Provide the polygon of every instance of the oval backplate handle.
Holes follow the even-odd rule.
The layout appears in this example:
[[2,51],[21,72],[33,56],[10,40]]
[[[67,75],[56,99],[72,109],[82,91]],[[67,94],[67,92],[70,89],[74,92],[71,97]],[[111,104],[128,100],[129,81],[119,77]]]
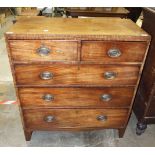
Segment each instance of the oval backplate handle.
[[54,75],[53,74],[53,73],[46,71],[45,71],[41,73],[40,76],[41,79],[46,80],[52,79]]
[[111,50],[110,48],[108,52],[107,52],[109,57],[115,58],[120,57],[122,53],[121,52],[119,49],[113,48]]
[[104,74],[104,78],[110,80],[116,78],[117,74],[118,73],[111,71],[106,72]]

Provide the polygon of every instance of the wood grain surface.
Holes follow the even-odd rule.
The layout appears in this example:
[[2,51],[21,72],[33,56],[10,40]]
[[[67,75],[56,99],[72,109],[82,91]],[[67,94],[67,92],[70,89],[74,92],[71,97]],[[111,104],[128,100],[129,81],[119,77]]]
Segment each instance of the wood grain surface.
[[[15,61],[73,61],[77,60],[77,42],[75,41],[61,41],[43,40],[12,40],[8,42],[11,49],[12,59]],[[37,52],[37,51],[41,46],[48,48],[50,51],[50,53],[46,56],[40,56]]]
[[[36,130],[37,129],[43,130],[57,128],[80,128],[99,127],[114,128],[118,127],[119,128],[124,126],[125,120],[128,114],[128,109],[102,109],[94,110],[96,109],[42,109],[38,110],[23,110],[26,127],[27,128]],[[43,119],[48,116],[54,116],[55,118],[56,119],[52,122],[47,122]],[[107,120],[103,121],[96,120],[99,115],[102,115],[107,117]]]
[[[120,42],[102,41],[83,41],[82,43],[82,47],[81,60],[84,61],[93,61],[91,62],[100,61],[105,63],[109,63],[114,62],[112,63],[119,62],[142,62],[144,57],[145,52],[147,45],[147,43],[145,42]],[[108,56],[108,51],[111,49],[116,49],[120,51],[121,53],[122,54],[118,57],[113,58]]]
[[[76,130],[114,128],[119,129],[119,136],[122,137],[125,131],[131,112],[133,103],[145,60],[150,39],[149,35],[130,20],[117,18],[88,18],[82,19],[35,17],[19,17],[16,22],[5,34],[7,45],[9,58],[17,94],[17,99],[20,103],[20,108],[26,139],[30,141],[31,135],[33,130]],[[119,58],[111,58],[107,55],[107,51],[112,48],[117,48],[122,52]],[[41,46],[49,48],[52,52],[45,56],[38,55],[36,51]],[[52,78],[48,80],[44,80],[39,76],[44,72],[51,72]],[[48,93],[54,95],[54,100],[49,102],[43,100],[43,96]],[[101,100],[101,94],[110,94],[112,99],[106,102]],[[105,73],[110,72],[115,73],[116,77],[112,79],[105,79]],[[102,121],[95,119],[100,115],[106,116],[108,120]],[[49,116],[54,116],[55,119],[49,123],[44,120]]]
[[[16,65],[15,69],[16,75],[17,84],[20,85],[55,85],[59,86],[64,85],[88,85],[109,86],[130,85],[135,85],[138,77],[139,75],[139,67],[137,66],[131,66],[101,65],[80,65],[79,67],[76,65]],[[47,71],[53,74],[53,78],[48,80],[44,80],[40,78],[40,74],[46,71]],[[110,79],[105,79],[104,74],[105,73],[110,71],[111,72],[115,72],[117,76],[113,79],[109,80]]]
[[131,20],[125,19],[125,20],[118,18],[81,18],[77,19],[73,18],[59,18],[37,17],[33,17],[27,16],[29,17],[22,17],[18,18],[18,22],[13,26],[6,32],[8,39],[35,39],[39,38],[46,39],[50,39],[54,38],[61,39],[68,39],[66,38],[75,39],[92,39],[90,40],[96,39],[119,40],[128,40],[126,41],[142,40],[147,41],[151,37],[133,22]]
[[[45,108],[50,107],[54,107],[63,108],[61,107],[67,108],[65,107],[75,108],[79,107],[84,108],[84,107],[91,108],[106,108],[113,107],[118,108],[125,107],[129,107],[130,105],[134,90],[134,87],[129,87],[127,88],[19,88],[19,91],[20,101],[23,108],[31,108],[43,107]],[[51,94],[54,98],[55,99],[51,101],[47,101],[42,98],[47,94]],[[101,100],[101,96],[107,94],[111,95],[111,100],[107,101]]]

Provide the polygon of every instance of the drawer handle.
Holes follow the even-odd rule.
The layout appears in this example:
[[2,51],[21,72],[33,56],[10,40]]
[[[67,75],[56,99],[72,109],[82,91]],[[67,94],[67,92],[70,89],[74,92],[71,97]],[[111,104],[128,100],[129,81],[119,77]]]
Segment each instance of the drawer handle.
[[43,71],[40,75],[40,78],[44,80],[48,80],[53,78],[53,73],[46,71],[44,73]]
[[105,72],[104,74],[104,78],[110,80],[116,78],[117,74],[115,72],[109,71],[110,72]]
[[108,102],[109,101],[112,99],[112,95],[110,94],[102,94],[101,96],[101,100],[104,101]]
[[44,100],[48,102],[53,101],[54,100],[54,96],[50,94],[46,94],[41,98]]
[[45,116],[44,119],[45,122],[49,123],[54,121],[55,119],[55,117],[51,115],[47,116]]
[[106,121],[107,120],[107,116],[103,115],[100,115],[95,118],[99,121]]
[[52,51],[50,49],[44,46],[41,47],[37,49],[37,53],[41,56],[46,56]]
[[119,49],[110,49],[108,52],[108,56],[113,58],[121,56],[122,53],[121,52]]

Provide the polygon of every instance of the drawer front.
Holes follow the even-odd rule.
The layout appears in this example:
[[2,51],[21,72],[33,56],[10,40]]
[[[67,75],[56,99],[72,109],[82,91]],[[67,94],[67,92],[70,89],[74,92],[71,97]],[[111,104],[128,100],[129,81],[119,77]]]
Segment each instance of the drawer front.
[[128,113],[128,109],[101,109],[97,110],[91,109],[46,109],[42,110],[24,110],[24,113],[23,111],[25,122],[26,128],[33,129],[44,129],[65,128],[95,128],[99,127],[112,128],[122,127],[126,124],[125,123]]
[[136,84],[139,73],[139,67],[137,66],[126,66],[106,65],[81,65],[78,69],[77,65],[28,65],[16,65],[15,68],[17,84],[27,85],[58,85],[56,86],[63,85],[87,85],[108,86],[129,85],[134,85]]
[[11,40],[9,43],[9,45],[11,49],[11,53],[13,60],[18,61],[60,61],[58,60],[67,61],[73,61],[77,60],[77,42],[75,41],[60,41],[42,40]]
[[27,108],[30,107],[40,107],[38,106],[45,107],[91,107],[95,108],[100,107],[100,108],[107,107],[129,107],[131,102],[134,90],[133,86],[128,88],[19,88],[19,94],[22,106]]
[[147,44],[144,42],[118,42],[94,41],[85,41],[83,42],[82,43],[82,61],[100,61],[106,63],[125,62],[140,62],[142,61],[146,50]]

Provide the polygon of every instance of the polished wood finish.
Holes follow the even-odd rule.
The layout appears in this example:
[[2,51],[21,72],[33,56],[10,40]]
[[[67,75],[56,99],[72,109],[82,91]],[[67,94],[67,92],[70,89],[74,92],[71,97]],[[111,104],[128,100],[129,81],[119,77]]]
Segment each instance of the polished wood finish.
[[[11,52],[12,57],[14,61],[72,61],[70,60],[74,61],[77,60],[77,42],[75,41],[60,41],[42,40],[11,40],[9,43],[10,48],[12,49]],[[38,54],[37,50],[42,46],[47,48],[51,51],[50,52],[48,55],[42,56]]]
[[[15,25],[11,29],[6,32],[6,38],[8,53],[18,99],[20,106],[23,123],[26,139],[29,141],[33,130],[69,130],[74,131],[89,130],[109,128],[116,128],[119,132],[119,137],[123,137],[131,112],[134,98],[142,71],[150,39],[150,36],[129,20],[111,18],[71,19],[54,18],[38,17],[20,17]],[[108,48],[115,48],[120,48],[122,54],[118,57],[109,58],[106,54]],[[41,56],[35,51],[40,47],[46,47],[48,50],[44,48],[45,55]],[[56,53],[54,50],[63,51],[63,53]],[[49,53],[49,50],[54,51],[53,53]]]
[[[88,107],[95,108],[114,108],[112,107],[119,108],[123,107],[125,108],[129,107],[131,102],[134,91],[134,87],[130,87],[126,88],[122,87],[123,88],[75,88],[27,88],[19,88],[19,92],[20,96],[21,104],[23,108],[28,109],[38,107],[42,107],[47,108],[51,107],[55,108],[64,107],[64,108],[73,107],[90,108]],[[47,101],[43,99],[44,95],[47,95],[45,94],[49,94],[53,95],[54,99],[50,101]],[[100,97],[105,94],[107,94],[111,95],[111,100],[107,101],[104,100]]]
[[94,7],[78,8],[73,7],[71,8],[65,8],[65,9],[67,16],[72,16],[74,18],[80,16],[95,17],[115,17],[126,18],[129,13],[129,11],[122,7],[114,7],[110,8],[102,7],[103,8],[99,7]]
[[[143,60],[147,44],[146,42],[120,42],[102,41],[83,41],[82,44],[82,51],[81,60],[84,61],[94,61],[98,62],[99,61],[106,63],[124,62],[140,62]],[[117,57],[111,57],[108,55],[108,51],[111,49],[116,49],[120,51],[121,53],[121,55]]]
[[[102,109],[96,109],[98,110],[90,109],[57,109],[44,109],[42,110],[24,110],[24,117],[26,124],[26,128],[28,128],[34,130],[48,130],[56,128],[82,128],[104,128],[102,127],[109,128],[109,127],[116,128],[123,127],[125,122],[125,119],[123,118],[126,118],[128,114],[128,109]],[[53,121],[51,122],[46,122],[45,117],[48,116],[53,116],[55,117]],[[101,115],[106,116],[107,116],[107,120],[97,120],[97,117]]]
[[138,90],[138,92],[137,92],[134,104],[134,111],[138,119],[137,128],[137,134],[140,135],[144,132],[147,127],[147,124],[155,124],[155,28],[153,23],[155,22],[155,10],[150,8],[146,8],[143,10],[144,14],[144,20],[142,26],[143,29],[150,34],[151,34],[152,38],[149,49],[148,54],[144,68],[142,76]]
[[22,17],[18,18],[18,22],[6,32],[8,40],[9,39],[16,39],[14,40],[20,39],[24,40],[37,39],[58,39],[67,40],[71,39],[76,40],[111,40],[118,41],[116,40],[129,41],[146,41],[150,39],[149,35],[130,20],[117,18],[82,18],[78,19],[74,18],[70,19],[71,18],[51,18],[53,19],[46,17]]
[[[64,85],[62,86],[71,85],[83,85],[106,86],[110,86],[129,85],[136,85],[136,83],[139,73],[139,66],[123,66],[123,67],[114,65],[116,66],[110,65],[112,66],[106,65],[80,65],[79,67],[76,65],[56,65],[52,64],[54,65],[19,65],[15,66],[15,70],[17,83],[19,85],[46,85],[44,86],[55,85],[59,86]],[[48,80],[44,80],[40,78],[40,74],[44,72],[45,71],[47,71],[53,74],[53,78],[52,78]],[[104,73],[111,71],[109,72],[113,72],[117,73],[115,78],[111,80],[104,77]]]

